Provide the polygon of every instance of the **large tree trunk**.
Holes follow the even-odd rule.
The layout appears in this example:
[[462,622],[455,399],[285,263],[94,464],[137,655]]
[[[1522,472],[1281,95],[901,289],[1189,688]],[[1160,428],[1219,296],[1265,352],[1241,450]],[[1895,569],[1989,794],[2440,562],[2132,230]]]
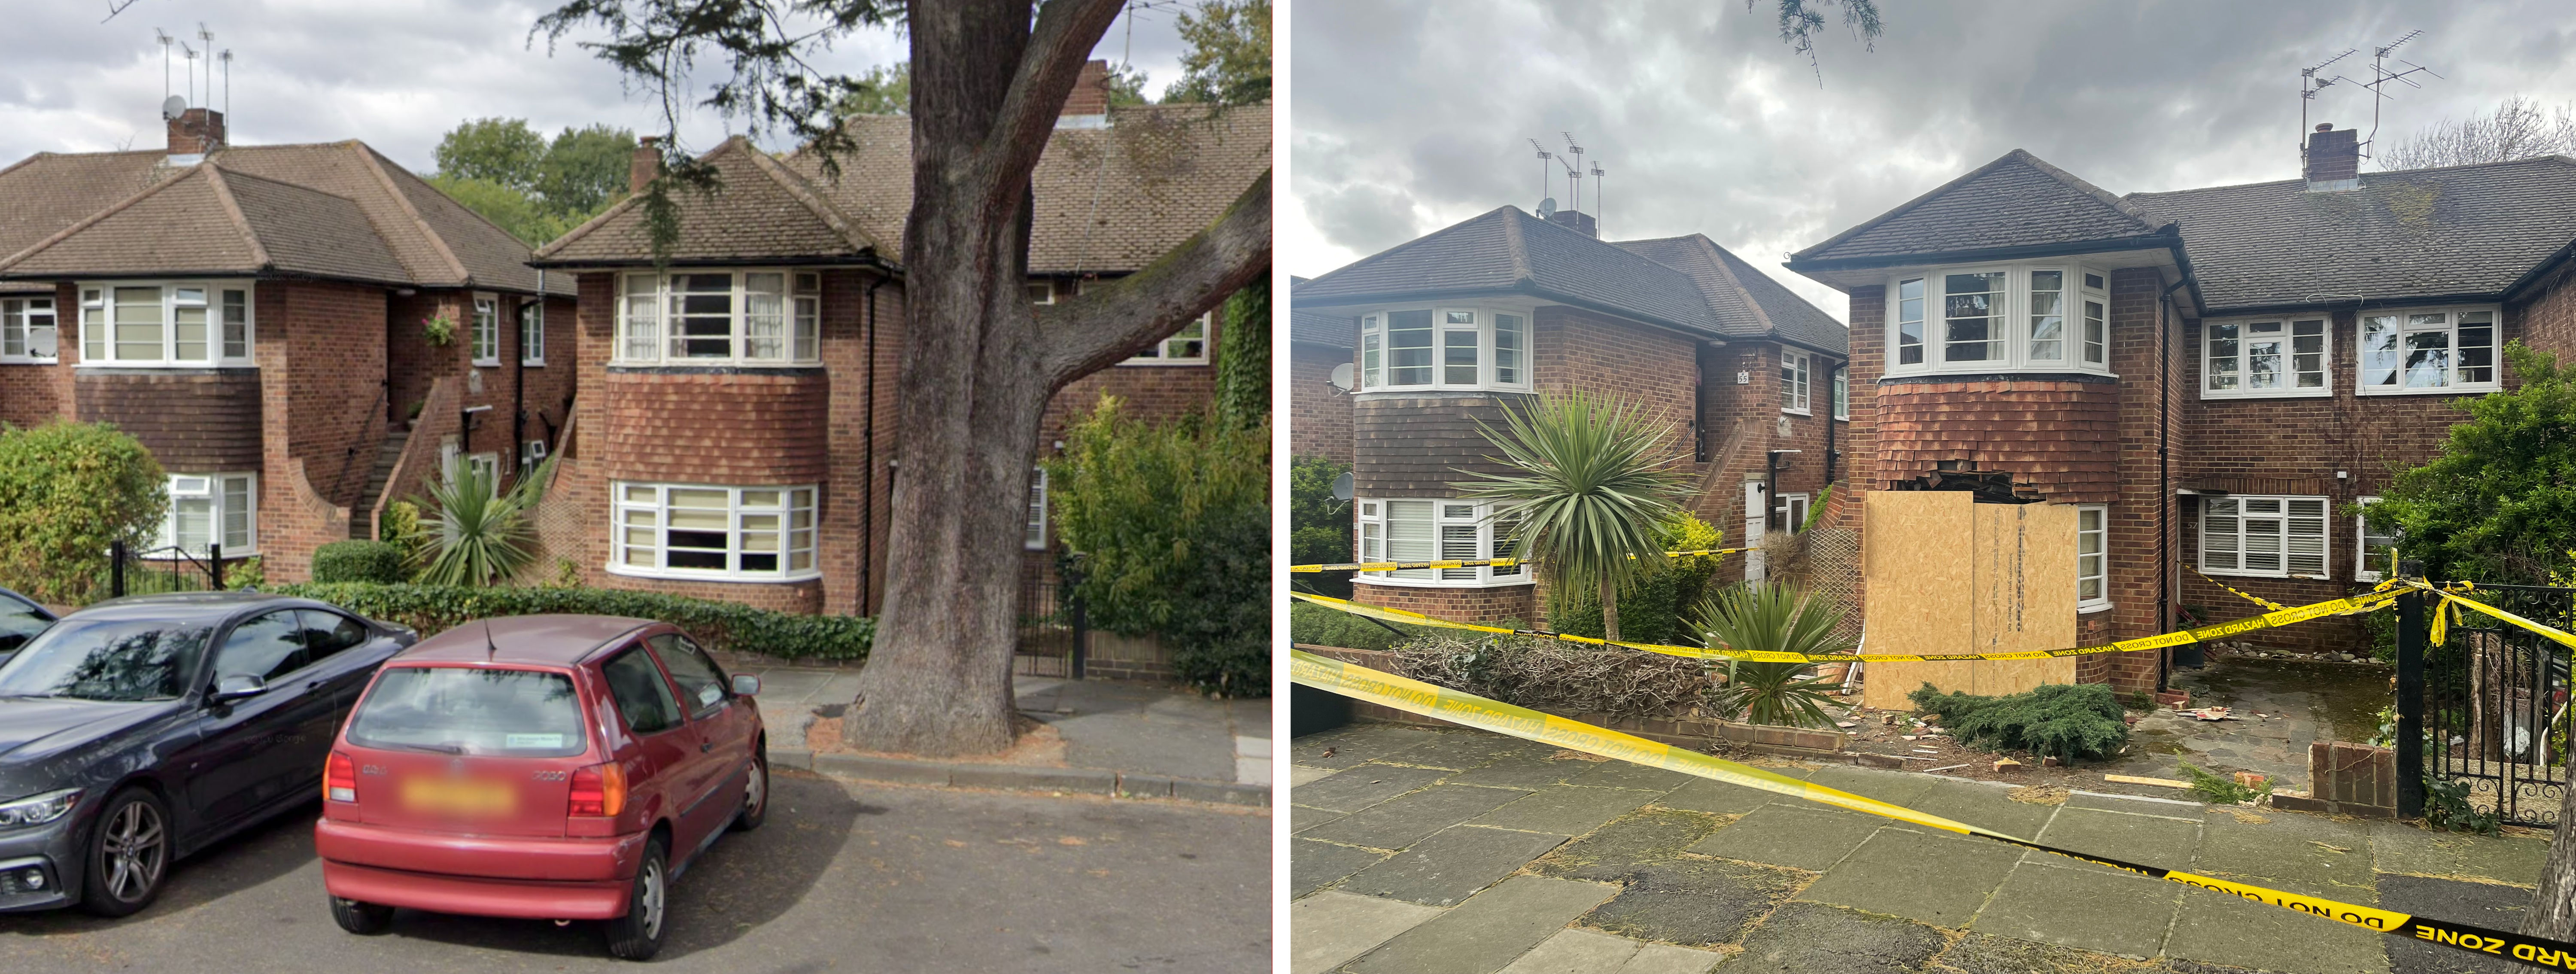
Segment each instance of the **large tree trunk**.
[[1270,258],[1269,179],[1262,176],[1222,219],[1139,274],[1087,290],[1084,296],[1041,314],[1024,299],[1032,170],[1079,68],[1121,7],[1121,0],[1054,0],[1031,26],[1028,0],[912,3],[914,198],[905,241],[907,328],[898,389],[900,426],[886,592],[873,651],[844,724],[844,738],[859,748],[936,755],[990,753],[1010,746],[1017,583],[1026,497],[1039,424],[1050,395],[1074,379],[1116,363],[1177,330],[1267,268]]
[[1614,641],[1620,639],[1619,623],[1616,602],[1616,584],[1605,576],[1599,583],[1599,589],[1605,638]]
[[2560,811],[2538,890],[2520,925],[2518,933],[2563,941],[2576,940],[2576,837],[2570,837],[2571,823],[2576,823],[2576,759],[2569,762],[2571,775],[2563,794]]

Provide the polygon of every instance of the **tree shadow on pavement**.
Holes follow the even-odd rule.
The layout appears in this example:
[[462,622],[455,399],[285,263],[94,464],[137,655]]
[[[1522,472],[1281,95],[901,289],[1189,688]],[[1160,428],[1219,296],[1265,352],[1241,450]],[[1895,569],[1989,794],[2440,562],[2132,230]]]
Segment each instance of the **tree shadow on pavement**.
[[[150,907],[128,917],[110,919],[94,916],[74,907],[35,913],[9,915],[9,934],[29,936],[102,932],[137,923],[148,923],[272,881],[303,868],[315,860],[313,826],[320,814],[318,790],[314,799],[170,865],[163,890]],[[324,895],[317,882],[312,901],[317,915],[323,915]]]

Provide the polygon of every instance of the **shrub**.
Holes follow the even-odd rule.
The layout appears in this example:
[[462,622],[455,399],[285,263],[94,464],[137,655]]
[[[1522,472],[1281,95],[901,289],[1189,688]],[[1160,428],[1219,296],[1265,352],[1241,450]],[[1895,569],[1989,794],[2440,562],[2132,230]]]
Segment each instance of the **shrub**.
[[2024,750],[2068,760],[2105,757],[2127,740],[2128,732],[2121,705],[2113,691],[2105,684],[2049,684],[2024,693],[1992,697],[1953,692],[1945,696],[1927,682],[1907,696],[1919,713],[1937,713],[1961,742],[1991,750]]
[[0,427],[0,583],[45,603],[76,604],[106,597],[111,543],[122,541],[138,551],[156,534],[167,508],[164,469],[136,439],[107,424],[56,422],[32,428]]
[[[1622,589],[1617,597],[1623,638],[1633,642],[1698,645],[1700,641],[1687,618],[1709,593],[1711,583],[1723,560],[1722,556],[1697,556],[1667,560],[1670,570],[1646,575]],[[1560,589],[1551,594],[1547,620],[1554,631],[1593,637],[1603,636],[1602,611],[1596,594],[1587,590]],[[1717,547],[1722,537],[1716,529],[1684,511],[1661,527],[1660,540],[1664,550],[1705,550]]]
[[531,514],[552,471],[552,458],[504,492],[499,489],[497,472],[483,471],[458,459],[428,490],[438,513],[422,518],[423,542],[415,556],[421,563],[418,579],[427,584],[489,586],[505,582],[535,560],[535,526]]
[[[1718,592],[1700,603],[1692,618],[1709,645],[1751,652],[1784,652],[1813,656],[1840,653],[1852,648],[1850,643],[1834,636],[1844,612],[1827,600],[1782,583],[1750,582]],[[1823,707],[1842,684],[1814,676],[1817,663],[1727,661],[1728,682],[1707,695],[1708,708],[1721,718],[1741,719],[1748,723],[1800,727],[1824,727],[1834,723]]]
[[1488,635],[1446,630],[1411,639],[1396,647],[1389,667],[1399,675],[1530,708],[1565,715],[1662,716],[1698,701],[1707,681],[1706,669],[1699,661],[1538,637]]
[[[1326,457],[1293,457],[1289,475],[1290,497],[1290,557],[1292,564],[1342,563],[1354,559],[1351,503],[1333,497],[1332,483],[1349,468]],[[1333,572],[1291,577],[1301,589],[1328,596],[1348,599],[1352,595],[1352,572]]]
[[347,540],[328,543],[316,549],[312,562],[312,580],[317,583],[360,582],[385,584],[408,581],[407,554],[401,546],[385,541]]
[[875,620],[869,617],[786,614],[732,603],[647,592],[581,588],[505,588],[347,582],[294,584],[278,587],[275,592],[332,603],[370,618],[412,627],[426,636],[475,619],[545,613],[608,615],[657,620],[674,624],[711,647],[788,659],[865,660],[872,642]]
[[1052,513],[1066,545],[1084,556],[1075,591],[1084,599],[1090,625],[1129,636],[1158,635],[1184,677],[1203,690],[1235,696],[1256,696],[1268,693],[1270,577],[1267,427],[1241,428],[1193,416],[1155,425],[1126,418],[1116,397],[1104,396],[1094,410],[1067,432],[1065,453],[1046,464]]
[[2377,503],[2363,509],[2369,525],[2381,532],[2400,535],[2399,548],[2407,559],[2420,559],[2428,578],[2471,579],[2481,583],[2543,584],[2552,573],[2576,567],[2576,552],[2568,552],[2565,540],[2576,535],[2576,482],[2566,472],[2576,468],[2576,365],[2561,368],[2553,356],[2531,350],[2516,339],[2502,350],[2517,387],[2448,401],[2465,419],[2449,427],[2440,456],[2396,475]]
[[1391,650],[1397,643],[1435,631],[1431,628],[1391,622],[1381,625],[1379,621],[1304,602],[1292,602],[1290,609],[1290,642],[1297,643],[1358,649]]
[[397,500],[387,504],[379,522],[379,540],[403,545],[407,549],[419,543],[421,534],[420,510],[417,504],[408,500]]

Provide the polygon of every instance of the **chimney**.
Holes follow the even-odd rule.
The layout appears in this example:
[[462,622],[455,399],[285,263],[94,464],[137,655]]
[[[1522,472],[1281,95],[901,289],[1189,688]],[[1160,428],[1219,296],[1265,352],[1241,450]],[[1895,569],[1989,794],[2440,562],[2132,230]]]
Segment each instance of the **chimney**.
[[2305,171],[2306,189],[2311,192],[2337,192],[2357,189],[2359,156],[2357,132],[2353,129],[2333,130],[2330,123],[2319,123],[2309,139],[2305,153]]
[[204,108],[189,108],[166,120],[167,150],[172,165],[191,165],[202,160],[204,155],[221,148],[227,143],[223,113]]
[[630,195],[640,195],[661,173],[661,151],[659,147],[659,137],[647,135],[640,138],[631,158],[629,179],[630,185]]
[[1109,83],[1110,69],[1106,60],[1089,60],[1082,68],[1074,86],[1068,94],[1060,112],[1056,128],[1104,128],[1108,126]]
[[1547,222],[1568,228],[1585,235],[1597,237],[1597,224],[1594,216],[1570,210],[1558,210],[1547,216]]

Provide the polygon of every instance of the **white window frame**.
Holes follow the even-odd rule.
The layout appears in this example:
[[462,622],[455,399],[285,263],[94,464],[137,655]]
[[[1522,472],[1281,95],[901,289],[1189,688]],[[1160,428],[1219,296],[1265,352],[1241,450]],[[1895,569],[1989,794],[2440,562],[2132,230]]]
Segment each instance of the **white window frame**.
[[[2078,504],[2077,509],[2076,607],[2079,614],[2108,610],[2113,607],[2109,583],[2110,525],[2108,504]],[[2086,580],[2095,582],[2094,596],[2088,599],[2083,592]],[[2094,550],[2089,552],[2084,549],[2088,534],[2094,540]],[[2088,529],[2084,524],[2087,514],[2094,518],[2094,525]],[[2093,561],[2088,567],[2087,558]]]
[[2356,497],[2350,506],[2355,528],[2355,560],[2354,581],[2381,582],[2387,574],[2376,566],[2387,564],[2385,558],[2373,558],[2370,550],[2372,537],[2387,539],[2389,548],[2394,549],[2399,538],[2393,535],[2385,536],[2371,534],[2364,519],[2364,509],[2381,500],[2377,495]]
[[[2074,372],[2110,375],[2108,270],[2079,263],[2043,262],[1966,265],[1930,268],[1893,276],[1885,280],[1884,376],[2026,372]],[[1999,300],[1989,320],[1999,325],[1983,342],[1990,347],[2001,345],[2002,357],[1950,361],[1947,337],[1946,284],[1949,275],[2004,274]],[[2034,357],[2033,273],[2062,273],[2060,320],[2059,358]],[[1910,322],[1918,327],[1920,363],[1904,363],[1904,327]],[[1919,304],[1909,312],[1904,290],[1909,283],[1920,285]]]
[[1057,303],[1054,284],[1050,279],[1032,279],[1027,282],[1026,287],[1032,305],[1052,305]]
[[550,445],[545,439],[525,440],[518,452],[519,471],[523,476],[532,471],[550,455]]
[[[2334,393],[2331,316],[2317,314],[2250,318],[2216,319],[2204,322],[2201,329],[2200,396],[2204,400],[2223,399],[2331,397]],[[2282,343],[2279,374],[2288,385],[2270,389],[2252,389],[2254,359],[2253,342],[2272,336],[2259,337],[2252,331],[2259,326],[2277,330],[2277,340]],[[2227,372],[2237,380],[2233,388],[2223,389],[2215,387],[2222,372],[2217,347],[2222,329],[2233,328],[2234,352],[2225,360],[2230,363]],[[2312,354],[2298,351],[2299,330],[2314,326],[2318,350]],[[2302,374],[2311,371],[2316,372],[2318,385],[2302,387],[2297,384]],[[2310,354],[2315,355],[2315,370],[2300,369],[2301,359]]]
[[1781,392],[1781,412],[1803,416],[1812,416],[1811,402],[1812,356],[1805,352],[1783,347],[1780,354]]
[[[82,282],[76,285],[82,336],[81,365],[123,368],[173,368],[256,367],[256,298],[255,281],[219,280],[127,280]],[[113,333],[113,318],[119,289],[157,288],[159,345],[156,357],[120,357]],[[205,355],[200,358],[179,359],[176,319],[181,309],[202,309],[205,317]],[[237,294],[241,321],[229,321]],[[198,295],[192,300],[184,297],[189,291]]]
[[518,324],[520,339],[520,365],[530,367],[543,367],[545,363],[545,335],[544,300],[541,298],[522,302],[518,309]]
[[[257,517],[259,500],[258,479],[256,472],[171,473],[164,484],[169,501],[155,546],[159,548],[181,547],[191,555],[204,558],[208,552],[204,546],[184,547],[178,524],[180,501],[208,500],[207,543],[224,545],[222,555],[226,560],[258,555]],[[233,520],[235,501],[239,501],[241,530],[236,534],[228,524]],[[243,542],[238,549],[228,542],[237,536]],[[154,557],[167,559],[176,557],[164,551]]]
[[[1360,392],[1465,391],[1533,391],[1534,317],[1530,308],[1492,305],[1435,304],[1384,307],[1361,312]],[[1429,383],[1393,383],[1395,366],[1386,326],[1394,313],[1428,312],[1431,317]],[[1474,335],[1474,381],[1452,381],[1451,335]],[[1472,317],[1472,321],[1452,321],[1453,316]],[[1505,364],[1506,351],[1513,361]],[[1510,338],[1507,349],[1502,338]]]
[[463,455],[462,459],[467,469],[481,472],[493,495],[497,496],[503,489],[499,456],[497,452],[488,451]]
[[1195,321],[1143,351],[1119,363],[1123,366],[1203,366],[1209,363],[1214,311],[1200,315]]
[[1782,522],[1778,532],[1791,535],[1801,533],[1806,522],[1812,511],[1812,496],[1806,493],[1792,493],[1776,495],[1770,512]]
[[471,297],[470,323],[471,363],[477,367],[494,367],[500,364],[499,298],[495,294],[478,292]]
[[[2321,496],[2295,495],[2227,495],[2202,495],[2200,503],[2199,570],[2213,576],[2331,579],[2331,533],[2332,513],[2331,500]],[[2251,540],[2258,534],[2247,527],[2248,520],[2274,520],[2279,522],[2278,569],[2253,569],[2244,567]],[[2304,554],[2294,542],[2302,535],[2292,534],[2293,522],[2311,517],[2297,512],[2298,505],[2315,504],[2314,556],[2317,560],[2314,572],[2293,570],[2293,559]],[[2233,565],[2214,563],[2212,557],[2213,520],[2230,517],[2236,525],[2229,537]],[[2274,511],[2262,512],[2249,509],[2260,504],[2278,505]],[[2218,513],[2223,506],[2232,513]]]
[[1042,551],[1047,549],[1048,513],[1048,481],[1047,472],[1043,466],[1033,468],[1029,491],[1027,517],[1024,533],[1024,550]]
[[[54,295],[39,296],[0,296],[0,364],[56,364],[59,360],[59,319]],[[33,352],[38,332],[50,333],[54,337],[55,355],[38,355]],[[43,324],[35,323],[40,317]]]
[[1832,419],[1840,421],[1848,421],[1850,417],[1849,408],[1849,369],[1847,363],[1835,365],[1831,371]]
[[[1511,545],[1506,539],[1510,525],[1493,519],[1494,502],[1452,498],[1359,498],[1352,504],[1364,561],[1486,560],[1510,556]],[[1489,587],[1535,583],[1525,564],[1499,568],[1484,566],[1460,568],[1362,572],[1357,577],[1373,584],[1421,587]],[[1429,532],[1416,548],[1397,550],[1395,513],[1418,508],[1429,516],[1419,524]]]
[[[609,562],[603,567],[611,574],[648,578],[742,582],[796,582],[820,577],[818,546],[818,485],[742,486],[615,481],[611,483]],[[671,498],[674,491],[722,491],[725,501],[725,569],[668,566]],[[745,548],[746,523],[752,518],[775,517],[775,529],[755,532],[777,535],[777,570],[745,570],[740,567],[746,554],[761,554]],[[778,506],[747,506],[745,494],[776,493]],[[650,560],[648,565],[629,564],[631,556],[640,553]],[[634,543],[633,531],[641,531],[650,543]],[[803,554],[805,566],[796,568],[795,557]]]
[[[2436,395],[2493,392],[2501,388],[2503,328],[2501,307],[2493,305],[2463,305],[2455,306],[2376,308],[2362,310],[2356,317],[2356,394],[2361,395]],[[2414,336],[2443,334],[2444,365],[2440,371],[2441,385],[2410,386],[2414,376],[2406,364]],[[2485,381],[2461,381],[2462,369],[2473,368],[2460,363],[2462,317],[2481,314],[2485,315]],[[2393,320],[2393,383],[2375,385],[2373,372],[2388,365],[2374,365],[2373,330],[2379,319]],[[2419,320],[2437,316],[2443,319],[2438,323]]]
[[[676,268],[667,272],[621,271],[616,277],[619,296],[611,365],[789,367],[820,365],[820,272],[787,268]],[[682,293],[672,290],[673,277],[728,275],[727,355],[685,355],[672,353],[672,325]],[[749,282],[753,275],[783,275],[777,335],[753,336]],[[750,350],[756,339],[775,339],[780,355],[754,357]],[[638,290],[639,284],[652,287],[650,295]],[[707,341],[715,336],[701,336],[688,340]]]

